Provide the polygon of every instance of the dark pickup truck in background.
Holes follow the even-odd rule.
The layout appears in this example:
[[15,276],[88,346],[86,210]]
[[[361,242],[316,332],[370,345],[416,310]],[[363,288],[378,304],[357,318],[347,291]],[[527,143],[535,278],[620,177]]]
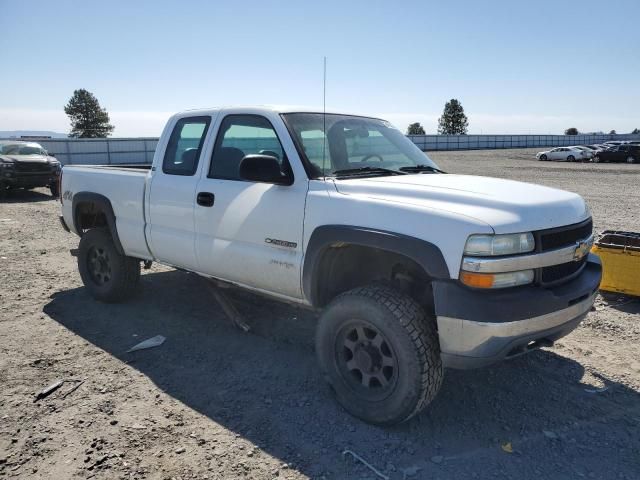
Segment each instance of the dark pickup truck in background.
[[58,182],[62,165],[38,143],[8,140],[10,141],[0,141],[0,198],[4,197],[10,189],[21,188],[27,189],[46,186],[50,188],[52,196],[58,197],[59,193]]
[[625,162],[630,164],[635,163],[640,163],[640,145],[630,144],[621,144],[606,150],[598,151],[594,157],[593,162],[598,163],[602,163],[606,162],[615,163]]

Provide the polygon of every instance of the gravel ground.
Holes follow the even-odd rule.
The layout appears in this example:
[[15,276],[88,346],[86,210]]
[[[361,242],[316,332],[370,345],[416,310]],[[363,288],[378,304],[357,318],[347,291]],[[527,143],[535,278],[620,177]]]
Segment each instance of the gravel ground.
[[[98,304],[85,292],[69,249],[77,247],[77,238],[58,227],[58,205],[44,190],[14,193],[0,208],[0,478],[199,478],[279,478],[376,479],[376,474],[343,451],[352,450],[390,478],[458,479],[477,478],[562,479],[588,478],[635,479],[640,475],[640,301],[615,295],[600,296],[594,310],[577,330],[551,348],[478,371],[447,371],[440,395],[420,416],[403,425],[386,429],[369,426],[349,416],[337,405],[318,373],[313,350],[314,314],[241,292],[232,293],[253,331],[244,333],[232,327],[197,276],[155,265],[143,274],[141,291],[132,302],[120,305]],[[532,160],[533,150],[437,152],[431,156],[447,171],[533,181],[578,192],[590,202],[596,229],[640,230],[640,166],[544,163]],[[140,340],[160,334],[168,338],[161,348],[125,353]],[[60,389],[38,403],[33,401],[36,392],[60,379],[67,380]],[[65,397],[77,380],[85,382]]]

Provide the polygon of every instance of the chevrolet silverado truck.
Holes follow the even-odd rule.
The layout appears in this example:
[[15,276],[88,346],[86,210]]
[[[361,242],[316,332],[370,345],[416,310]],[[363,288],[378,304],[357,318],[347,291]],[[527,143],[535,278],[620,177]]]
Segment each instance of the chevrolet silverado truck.
[[164,129],[151,166],[138,168],[110,166],[64,166],[61,180],[62,226],[80,237],[77,259],[81,278],[88,291],[99,301],[116,302],[131,296],[139,282],[141,263],[157,262],[318,310],[316,351],[322,373],[346,411],[368,422],[386,425],[408,420],[430,403],[442,385],[444,367],[463,369],[480,367],[549,345],[573,330],[591,309],[601,278],[601,263],[589,250],[593,241],[591,213],[580,195],[532,184],[478,176],[446,174],[398,130],[382,119],[300,109],[247,107],[189,111],[172,116]]
[[29,189],[39,187],[49,187],[53,197],[57,197],[59,185],[58,179],[61,168],[61,164],[54,156],[49,154],[39,143],[8,140],[10,141],[0,141],[0,198],[4,197],[10,189],[22,188]]

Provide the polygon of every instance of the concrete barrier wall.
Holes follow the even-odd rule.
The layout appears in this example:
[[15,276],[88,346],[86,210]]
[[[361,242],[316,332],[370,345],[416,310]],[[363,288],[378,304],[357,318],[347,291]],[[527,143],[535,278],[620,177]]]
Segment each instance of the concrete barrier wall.
[[[411,135],[407,137],[423,151],[525,148],[539,148],[574,145],[586,145],[615,140],[640,140],[640,135],[626,134],[614,135],[605,134],[601,135],[577,135],[573,136],[559,135]],[[63,164],[130,164],[134,163],[147,164],[152,162],[158,138],[143,138],[74,139],[52,139],[34,140],[56,156]]]

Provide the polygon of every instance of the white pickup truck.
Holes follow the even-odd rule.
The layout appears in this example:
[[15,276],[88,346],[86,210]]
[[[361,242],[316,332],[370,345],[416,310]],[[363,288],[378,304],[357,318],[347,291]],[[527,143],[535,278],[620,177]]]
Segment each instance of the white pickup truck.
[[445,173],[388,122],[374,118],[282,108],[246,107],[190,111],[172,116],[162,133],[151,167],[64,166],[61,180],[62,226],[80,236],[78,267],[85,286],[96,299],[108,302],[123,300],[134,292],[140,276],[140,263],[154,261],[320,310],[315,346],[322,372],[342,405],[353,415],[375,424],[394,424],[414,416],[434,398],[441,386],[444,367],[472,369],[549,345],[574,329],[591,308],[601,279],[600,261],[589,252],[593,237],[590,210],[579,195],[528,183]]

